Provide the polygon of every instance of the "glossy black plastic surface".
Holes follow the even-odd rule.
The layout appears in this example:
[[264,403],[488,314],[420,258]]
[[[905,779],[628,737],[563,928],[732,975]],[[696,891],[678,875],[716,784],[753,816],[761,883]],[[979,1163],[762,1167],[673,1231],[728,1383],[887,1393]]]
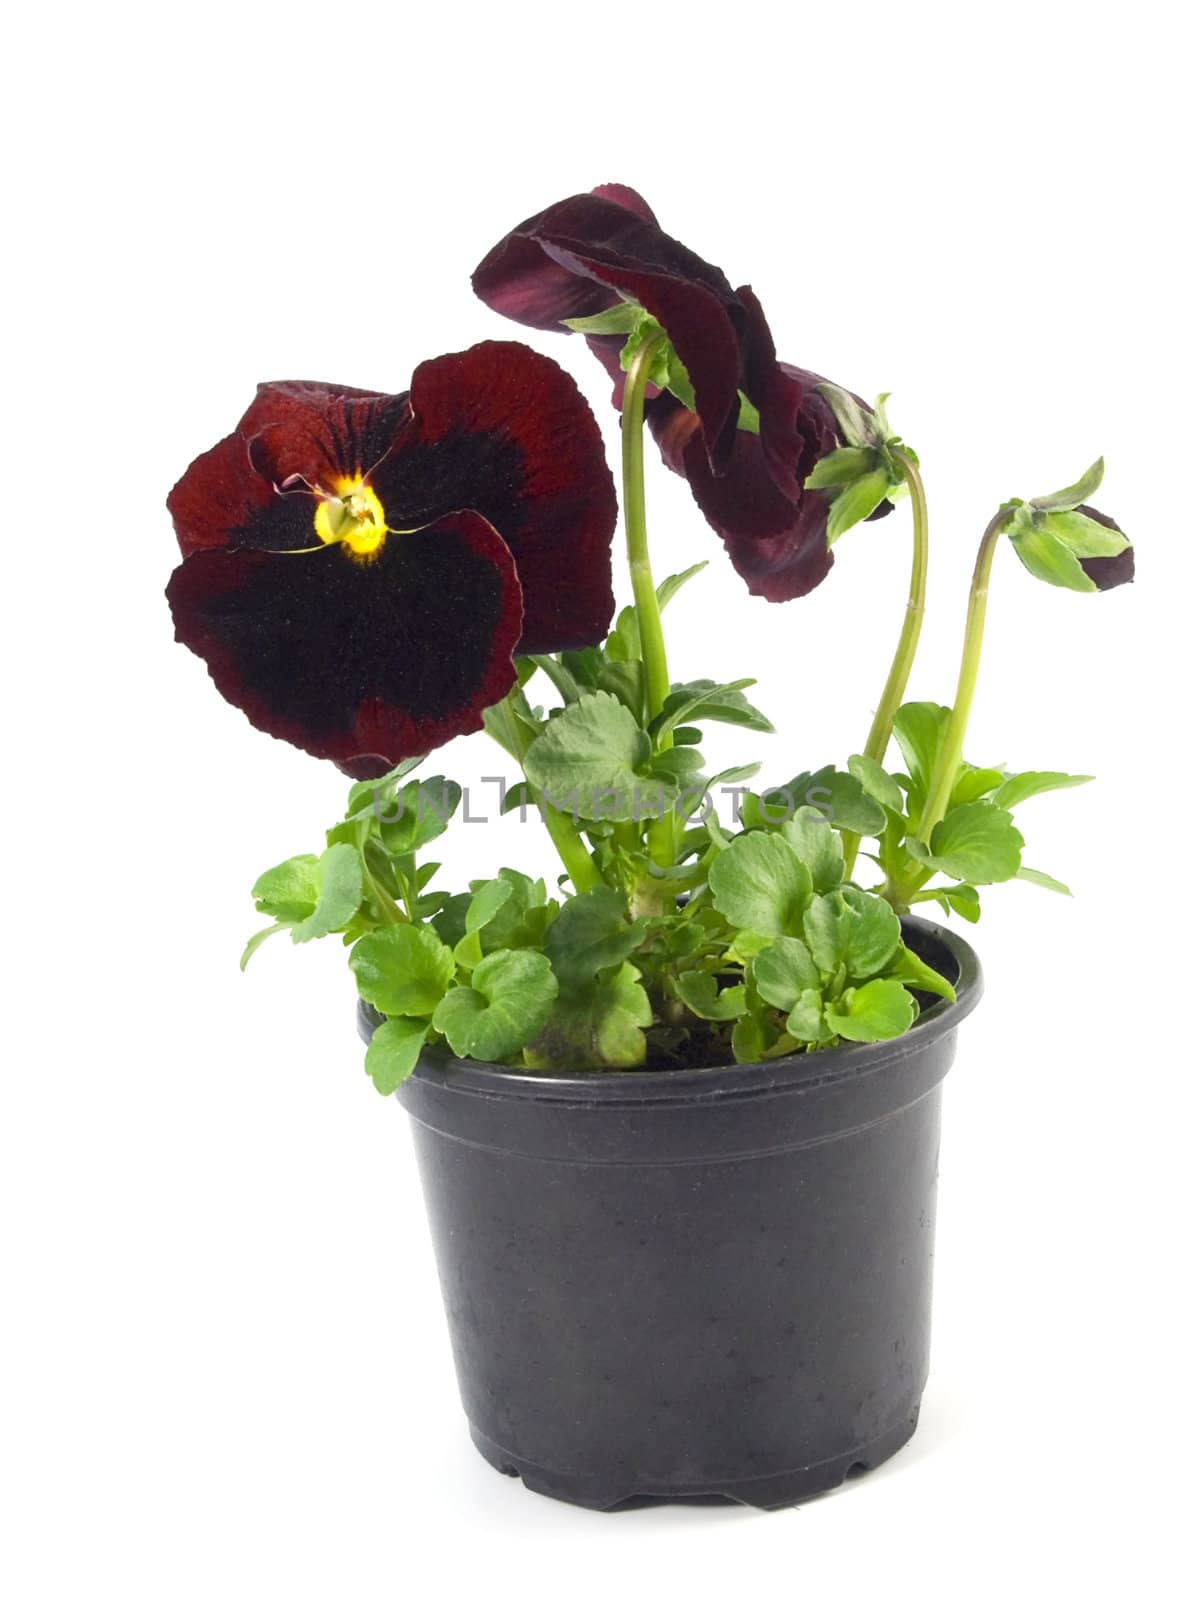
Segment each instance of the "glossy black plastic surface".
[[937,1002],[902,1039],[750,1066],[546,1077],[472,1064],[422,1063],[397,1095],[411,1116],[464,1406],[474,1440],[487,1461],[535,1489],[588,1507],[607,1508],[644,1498],[720,1496],[765,1508],[793,1504],[889,1457],[912,1435],[927,1374],[941,1083],[952,1061],[956,1026],[978,1001],[981,984],[975,955],[961,939],[920,919],[906,919],[907,941],[958,985],[957,1003]]

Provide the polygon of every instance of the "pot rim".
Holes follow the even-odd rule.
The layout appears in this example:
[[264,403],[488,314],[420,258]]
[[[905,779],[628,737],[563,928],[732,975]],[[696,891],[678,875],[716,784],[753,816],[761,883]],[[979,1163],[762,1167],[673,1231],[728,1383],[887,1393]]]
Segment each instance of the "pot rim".
[[[624,1105],[749,1096],[821,1088],[842,1080],[852,1080],[894,1066],[915,1052],[925,1050],[953,1029],[977,1006],[983,987],[980,963],[971,945],[953,930],[919,917],[905,915],[904,925],[942,947],[958,967],[955,1002],[940,999],[924,1012],[908,1033],[891,1040],[840,1045],[836,1050],[799,1053],[769,1061],[743,1065],[734,1062],[666,1071],[641,1068],[552,1074],[518,1070],[497,1064],[422,1058],[408,1083],[418,1080],[430,1087],[498,1100],[579,1101]],[[407,1082],[395,1092],[403,1098]]]

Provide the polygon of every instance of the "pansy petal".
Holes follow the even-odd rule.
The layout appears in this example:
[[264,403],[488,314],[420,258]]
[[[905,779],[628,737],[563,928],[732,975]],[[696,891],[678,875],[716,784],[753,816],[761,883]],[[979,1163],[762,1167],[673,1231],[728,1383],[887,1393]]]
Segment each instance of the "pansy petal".
[[619,205],[634,213],[650,224],[657,226],[657,219],[654,212],[639,192],[629,186],[621,184],[607,184],[594,187],[591,191],[592,195]]
[[387,536],[376,557],[358,560],[334,544],[308,554],[277,555],[255,550],[201,550],[177,567],[167,588],[179,640],[204,659],[216,686],[254,725],[358,776],[370,776],[481,726],[483,709],[501,699],[516,679],[511,657],[521,630],[521,596],[513,559],[504,541],[484,517],[457,511],[417,534]]
[[[634,300],[663,325],[691,379],[710,457],[718,466],[728,452],[737,418],[740,365],[739,335],[744,309],[723,273],[658,227],[641,197],[621,186],[609,186],[611,193],[579,194],[552,206],[516,227],[483,261],[471,279],[477,294],[496,310],[530,326],[559,330],[565,318],[596,314],[623,299]],[[530,247],[540,248],[547,262],[538,262]]]
[[295,479],[332,489],[336,478],[362,476],[387,452],[408,415],[407,395],[383,393],[318,382],[289,380],[262,384],[236,431],[247,441],[253,463],[262,475],[283,488]]
[[310,550],[318,541],[313,527],[319,486],[332,492],[340,479],[360,476],[387,451],[408,416],[407,395],[390,395],[313,382],[264,383],[234,433],[193,462],[167,498],[181,550],[185,557],[201,549],[229,547],[282,551]]
[[492,341],[424,363],[412,376],[411,419],[395,446],[369,477],[392,527],[420,527],[454,509],[468,505],[492,522],[514,554],[523,594],[525,622],[519,650],[528,654],[596,645],[605,636],[614,610],[609,551],[618,508],[598,424],[572,379],[552,361],[517,343]]
[[[1133,545],[1113,556],[1080,557],[1080,565],[1100,590],[1104,591],[1132,582],[1135,576],[1135,562]],[[1117,532],[1123,532],[1116,521],[1106,514],[1087,504],[1080,504],[1078,511],[1104,526]]]
[[758,437],[739,431],[726,471],[719,476],[712,473],[700,439],[695,436],[682,447],[683,468],[699,508],[722,540],[733,565],[752,594],[776,603],[807,595],[825,579],[834,559],[827,546],[827,505],[821,494],[807,490],[792,501],[780,493],[768,468]]
[[[185,557],[201,549],[218,548],[240,543],[239,531],[253,525],[274,510],[275,493],[270,483],[254,469],[244,438],[234,433],[194,460],[169,494],[167,502],[181,552]],[[309,531],[313,523],[309,512]]]

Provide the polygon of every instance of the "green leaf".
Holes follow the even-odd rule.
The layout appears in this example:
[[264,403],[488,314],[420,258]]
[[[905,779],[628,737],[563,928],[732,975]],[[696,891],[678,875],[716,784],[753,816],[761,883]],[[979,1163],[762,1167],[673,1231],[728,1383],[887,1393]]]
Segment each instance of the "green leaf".
[[738,1019],[733,1026],[731,1044],[735,1060],[739,1064],[751,1064],[762,1060],[765,1052],[772,1041],[760,1016],[749,1014]]
[[297,944],[330,934],[344,927],[355,916],[363,896],[363,866],[358,851],[349,843],[336,843],[326,850],[320,859],[320,890],[317,902],[310,915],[291,929],[291,937]]
[[1012,878],[1020,868],[1023,837],[1014,826],[1009,812],[990,801],[982,800],[956,808],[933,829],[929,854],[924,864],[966,883],[985,884],[1005,881]]
[[1004,773],[999,769],[974,767],[967,763],[962,763],[957,774],[947,809],[952,809],[992,794],[1004,780]]
[[1027,570],[1040,580],[1055,586],[1081,592],[1096,592],[1097,586],[1081,566],[1078,558],[1047,529],[1035,527],[1013,535],[1010,541]]
[[880,971],[893,959],[902,939],[899,919],[891,906],[880,897],[847,886],[814,899],[804,915],[804,936],[814,961],[822,973],[832,974],[843,967],[851,978],[867,978]]
[[884,468],[877,468],[843,489],[830,506],[827,518],[827,541],[829,548],[849,529],[869,516],[887,495],[890,485],[890,475]]
[[868,1042],[898,1037],[908,1031],[917,1015],[917,1006],[903,984],[890,979],[875,979],[859,988],[848,988],[838,1000],[825,1008],[824,1019],[830,1029],[842,1038],[857,1042]]
[[1104,475],[1104,457],[1099,457],[1087,470],[1077,482],[1065,489],[1051,494],[1033,499],[1030,503],[1036,510],[1049,511],[1071,510],[1090,498],[1100,486]]
[[397,814],[387,818],[380,825],[380,836],[387,849],[394,857],[414,853],[445,832],[461,801],[462,791],[458,784],[441,775],[407,784],[397,797]]
[[858,780],[867,795],[881,805],[902,814],[904,810],[904,795],[894,778],[889,775],[879,763],[864,755],[853,755],[848,760],[849,773]]
[[560,993],[545,1027],[525,1050],[526,1064],[537,1070],[581,1071],[591,1067],[629,1068],[643,1064],[646,1052],[645,1028],[650,1026],[654,1017],[637,968],[627,963],[617,970]]
[[502,877],[486,883],[473,895],[465,916],[465,931],[469,934],[478,932],[494,919],[503,907],[512,897],[514,890],[513,882]]
[[280,921],[261,929],[251,936],[246,945],[240,959],[240,970],[245,971],[250,959],[257,949],[268,939],[274,935],[290,927],[288,922]]
[[882,832],[886,824],[886,816],[881,806],[867,794],[858,778],[837,770],[830,764],[814,772],[804,772],[780,787],[764,790],[761,796],[747,795],[742,807],[743,823],[748,828],[779,825],[799,808],[807,806],[821,814],[836,829],[872,836]]
[[287,922],[301,922],[312,914],[320,897],[322,878],[321,862],[316,855],[308,854],[291,858],[262,874],[254,884],[252,891],[257,911]]
[[812,894],[812,876],[786,841],[777,834],[756,832],[736,837],[711,865],[709,880],[716,908],[736,928],[771,935],[795,934],[800,929],[803,912]]
[[825,1021],[823,998],[819,988],[811,988],[803,992],[789,1011],[786,1024],[788,1033],[800,1042],[812,1044],[825,1042],[833,1036]]
[[980,920],[981,910],[978,891],[965,883],[922,891],[914,899],[914,903],[931,902],[938,904],[948,917],[953,911],[974,925]]
[[754,956],[751,970],[755,986],[765,1003],[789,1013],[806,991],[820,988],[820,974],[807,946],[799,938],[781,937]]
[[674,728],[678,723],[704,720],[736,725],[751,731],[774,732],[774,726],[763,713],[749,703],[741,691],[755,683],[754,679],[744,679],[728,684],[719,684],[711,680],[698,680],[673,687],[660,714],[651,726],[651,732],[657,736]]
[[557,809],[590,820],[633,821],[668,812],[679,794],[676,786],[644,775],[651,752],[650,740],[627,707],[609,693],[589,693],[559,714],[530,746],[524,761],[526,775]]
[[398,784],[425,760],[426,756],[408,757],[380,778],[364,780],[353,783],[348,795],[346,814],[347,821],[371,815],[382,816],[393,801]]
[[791,819],[782,824],[780,832],[799,859],[807,866],[811,875],[813,888],[818,894],[834,888],[842,882],[845,868],[844,851],[840,835],[821,813],[810,807],[804,807]]
[[365,1068],[379,1093],[388,1096],[410,1076],[418,1061],[428,1035],[428,1024],[425,1020],[406,1018],[388,1019],[377,1027],[366,1052]]
[[1040,524],[1078,557],[1106,557],[1118,555],[1130,547],[1130,541],[1119,529],[1111,528],[1078,510],[1044,514]]
[[585,982],[604,969],[622,965],[644,940],[648,923],[643,917],[632,923],[627,919],[624,898],[614,887],[600,885],[567,900],[546,935],[545,948],[560,983],[570,985]]
[[674,981],[674,988],[679,997],[692,1012],[703,1019],[718,1021],[728,1021],[743,1015],[747,1012],[746,989],[742,983],[719,988],[713,975],[696,971],[681,973]]
[[1074,775],[1061,772],[1027,772],[1014,774],[1006,778],[993,796],[993,803],[1009,811],[1016,805],[1039,794],[1056,790],[1076,787],[1094,781],[1091,775]]
[[956,991],[945,977],[926,963],[910,949],[902,944],[895,958],[889,966],[884,976],[902,983],[907,987],[935,994],[951,1002],[956,999]]
[[626,606],[619,612],[613,628],[603,646],[604,653],[610,660],[625,661],[641,661],[640,636],[635,609],[631,606]]
[[553,1008],[558,986],[548,960],[541,953],[529,950],[499,950],[488,956],[473,970],[471,986],[451,989],[440,1002],[433,1017],[434,1026],[443,1033],[456,1055],[484,1061],[504,1061],[531,1041],[543,1027]]
[[348,959],[361,997],[387,1016],[431,1017],[454,978],[454,957],[432,929],[399,923],[363,936],[354,946]]
[[927,792],[946,724],[950,716],[950,708],[927,702],[909,702],[899,708],[895,716],[893,732],[913,781],[914,789],[910,801],[910,814],[916,815]]
[[599,673],[596,687],[613,695],[625,705],[640,723],[644,694],[644,669],[640,660],[633,659],[624,661],[606,660]]
[[1066,884],[1047,874],[1034,869],[1021,867],[1014,876],[1019,880],[1031,883],[1057,893],[1070,896],[1072,892]]
[[694,577],[707,568],[710,563],[706,560],[697,563],[680,573],[669,576],[657,586],[656,594],[660,612],[666,607],[674,596]]
[[846,486],[879,467],[879,454],[876,449],[862,446],[852,446],[835,449],[819,459],[803,484],[806,489],[841,488]]

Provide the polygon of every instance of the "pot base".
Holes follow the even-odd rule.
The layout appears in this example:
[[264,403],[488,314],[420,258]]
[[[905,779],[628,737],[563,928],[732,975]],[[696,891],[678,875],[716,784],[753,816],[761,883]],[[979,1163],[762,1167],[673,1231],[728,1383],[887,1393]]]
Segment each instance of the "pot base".
[[481,1456],[503,1475],[519,1477],[527,1489],[587,1509],[607,1511],[629,1509],[644,1504],[695,1501],[739,1503],[760,1510],[775,1510],[793,1506],[840,1486],[848,1479],[877,1467],[899,1451],[915,1433],[920,1409],[916,1408],[904,1422],[851,1451],[798,1470],[755,1478],[684,1483],[591,1480],[549,1470],[510,1454],[472,1425],[470,1435]]

